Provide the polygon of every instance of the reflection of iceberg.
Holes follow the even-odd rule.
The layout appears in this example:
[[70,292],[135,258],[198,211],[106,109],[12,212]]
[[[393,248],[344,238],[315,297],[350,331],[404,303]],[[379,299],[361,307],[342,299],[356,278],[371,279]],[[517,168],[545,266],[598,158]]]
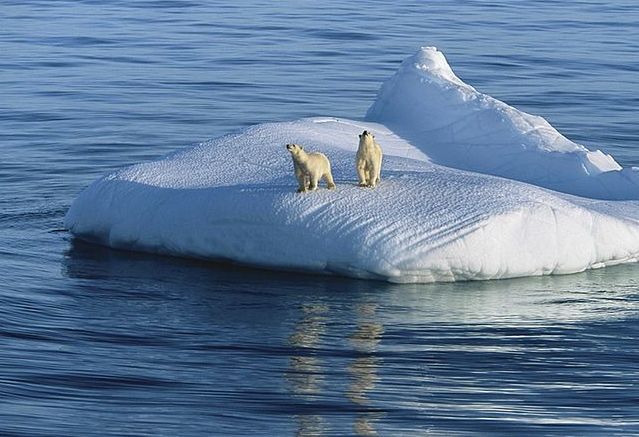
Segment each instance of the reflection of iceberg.
[[[615,199],[639,199],[635,172],[621,168],[611,157],[568,141],[541,118],[528,115],[474,90],[456,77],[439,51],[427,47],[403,63],[397,74],[384,85],[365,122],[322,118],[259,125],[153,162],[128,167],[95,182],[80,194],[66,216],[66,226],[78,237],[114,247],[212,259],[221,259],[280,269],[298,269],[401,282],[422,282],[498,278],[571,272],[634,260],[639,252],[639,202]],[[296,195],[292,164],[283,144],[296,141],[331,157],[338,190]],[[355,187],[354,161],[358,134],[364,129],[372,130],[386,151],[382,184],[374,191]]]

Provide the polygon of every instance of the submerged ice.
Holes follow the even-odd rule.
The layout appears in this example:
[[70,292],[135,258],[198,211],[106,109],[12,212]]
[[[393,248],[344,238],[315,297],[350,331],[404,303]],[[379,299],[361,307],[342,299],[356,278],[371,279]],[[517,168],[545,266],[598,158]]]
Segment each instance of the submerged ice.
[[[384,84],[365,121],[319,118],[257,125],[235,135],[225,136],[152,162],[135,165],[98,179],[78,196],[66,216],[66,226],[77,237],[113,247],[249,264],[278,269],[295,269],[401,282],[422,282],[485,279],[578,272],[590,268],[635,260],[639,252],[639,202],[628,200],[639,198],[635,171],[621,168],[610,156],[569,141],[542,118],[526,114],[478,91],[458,79],[439,50],[425,47],[402,64],[397,73]],[[283,145],[289,143],[303,144],[309,150],[322,152],[330,158],[337,189],[297,195],[292,162]],[[359,133],[364,129],[373,131],[385,152],[381,184],[375,189],[358,188],[354,165]]]

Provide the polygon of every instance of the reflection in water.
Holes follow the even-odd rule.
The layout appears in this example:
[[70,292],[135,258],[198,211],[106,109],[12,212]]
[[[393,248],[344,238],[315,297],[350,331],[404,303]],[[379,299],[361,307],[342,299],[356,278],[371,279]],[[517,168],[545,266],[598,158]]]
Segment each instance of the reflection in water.
[[[298,397],[304,401],[311,401],[319,394],[324,377],[320,361],[312,349],[319,344],[321,335],[325,332],[325,315],[328,311],[328,306],[314,303],[302,305],[301,309],[303,316],[295,326],[295,330],[288,340],[290,345],[296,350],[290,358],[290,365],[286,376],[294,396]],[[298,424],[297,436],[317,436],[322,434],[324,429],[322,417],[316,414],[299,414],[295,416]]]
[[[380,359],[374,355],[384,329],[382,325],[375,320],[377,304],[367,303],[357,305],[355,309],[357,324],[355,330],[347,339],[357,353],[357,358],[348,364],[347,371],[351,380],[346,392],[346,398],[355,406],[354,410],[358,412],[354,420],[353,428],[356,435],[367,436],[376,435],[374,421],[379,418],[379,413],[369,407],[370,402],[367,393],[373,389],[378,378],[377,373]],[[303,402],[315,401],[322,392],[322,387],[325,381],[326,368],[315,349],[320,343],[326,328],[326,316],[329,310],[327,305],[314,303],[301,305],[302,316],[288,340],[290,346],[294,347],[294,352],[290,358],[286,377],[293,395]],[[326,430],[324,418],[312,412],[297,415],[298,427],[297,436],[321,436]]]
[[[359,304],[356,309],[357,319],[357,327],[355,331],[350,337],[350,342],[354,348],[361,355],[348,365],[348,370],[353,379],[346,394],[349,400],[361,407],[366,407],[369,403],[367,392],[373,389],[378,378],[377,371],[379,364],[379,360],[374,354],[383,332],[383,326],[374,320],[377,304]],[[355,420],[354,429],[357,435],[367,436],[376,435],[373,422],[377,418],[377,414],[362,408],[363,413],[358,415]]]
[[[554,434],[637,434],[636,406],[639,323],[638,265],[628,265],[567,276],[453,284],[399,285],[269,272],[195,261],[117,251],[74,241],[62,262],[62,275],[40,292],[28,281],[20,291],[3,295],[0,361],[8,382],[2,386],[4,398],[24,400],[24,383],[39,389],[29,401],[27,412],[43,409],[20,426],[68,430],[67,423],[77,423],[87,430],[113,428],[132,435],[153,420],[155,435],[210,435],[212,427],[224,426],[231,434],[251,435],[256,423],[264,423],[263,435],[290,435],[293,428],[299,436],[338,435],[419,435],[426,429],[436,435],[473,434],[477,429],[505,435]],[[7,408],[0,408],[0,435],[29,434],[6,429]],[[60,415],[51,414],[52,399],[61,393],[67,397]],[[116,387],[119,394],[104,408],[87,411],[87,405],[101,405]],[[184,423],[192,424],[191,432],[184,430]]]

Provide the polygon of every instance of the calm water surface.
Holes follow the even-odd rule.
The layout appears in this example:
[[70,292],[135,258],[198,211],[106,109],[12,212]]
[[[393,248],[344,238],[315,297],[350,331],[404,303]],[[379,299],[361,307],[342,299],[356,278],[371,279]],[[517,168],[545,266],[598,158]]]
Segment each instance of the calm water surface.
[[0,436],[244,435],[639,435],[639,267],[628,265],[569,276],[474,283],[399,286],[374,282],[265,272],[199,262],[114,251],[73,241],[61,224],[68,206],[83,187],[108,171],[261,122],[322,115],[362,118],[383,80],[423,44],[442,48],[458,75],[476,88],[529,112],[544,116],[570,139],[614,155],[624,166],[639,166],[639,5],[633,0],[595,1],[349,1],[241,2],[78,0],[71,1],[1,0],[0,5],[0,365]]

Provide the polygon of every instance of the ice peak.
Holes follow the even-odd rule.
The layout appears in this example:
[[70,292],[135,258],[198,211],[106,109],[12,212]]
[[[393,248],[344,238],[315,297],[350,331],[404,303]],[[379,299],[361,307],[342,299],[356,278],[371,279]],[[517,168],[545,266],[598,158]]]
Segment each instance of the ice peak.
[[455,75],[453,71],[442,52],[435,47],[429,46],[427,47],[422,47],[412,56],[408,58],[402,63],[401,70],[412,70],[420,75],[442,80],[466,87],[468,86]]

